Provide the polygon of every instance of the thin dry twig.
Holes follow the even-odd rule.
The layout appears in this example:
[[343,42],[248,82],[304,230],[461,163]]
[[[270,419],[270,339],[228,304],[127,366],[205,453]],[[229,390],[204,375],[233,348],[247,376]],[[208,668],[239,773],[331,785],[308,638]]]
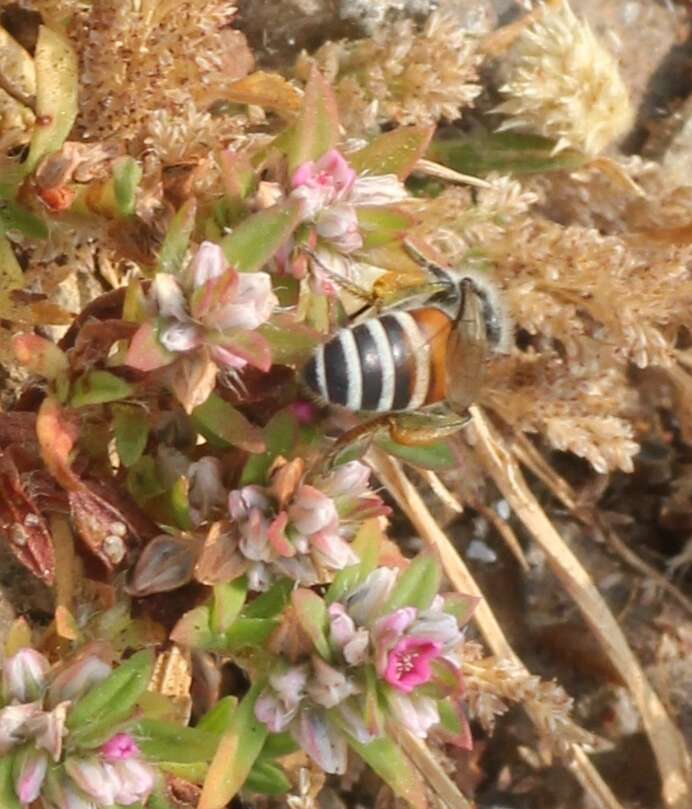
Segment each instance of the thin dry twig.
[[[445,572],[451,583],[459,592],[482,596],[481,591],[470,572],[449,539],[439,526],[423,501],[415,486],[408,480],[399,463],[377,448],[372,448],[367,457],[376,474],[426,543],[438,553]],[[604,809],[622,809],[621,805],[583,750],[578,744],[571,744],[568,766],[589,796]],[[525,671],[526,667],[510,645],[487,601],[481,598],[474,614],[474,619],[486,643],[496,656],[510,660]],[[528,705],[524,708],[533,722],[538,728],[542,727],[540,718],[533,707]]]
[[487,472],[545,554],[549,565],[576,604],[630,691],[640,713],[657,761],[662,780],[663,799],[670,809],[689,809],[692,798],[690,791],[690,760],[681,734],[666,712],[660,699],[646,678],[618,623],[598,591],[588,573],[562,539],[542,509],[527,484],[515,457],[502,443],[494,428],[479,408],[473,406],[473,427],[477,440],[476,451]]
[[471,809],[472,805],[463,795],[442,768],[427,745],[404,729],[400,729],[396,734],[397,740],[408,756],[416,765],[433,791],[440,799],[443,806],[458,809]]
[[512,450],[519,461],[532,471],[555,497],[565,506],[575,519],[590,528],[594,528],[604,536],[609,546],[630,566],[643,576],[652,580],[678,603],[692,617],[692,601],[683,594],[674,584],[632,550],[613,528],[599,514],[596,510],[581,505],[577,494],[567,481],[555,472],[546,462],[530,441],[523,434],[512,437]]

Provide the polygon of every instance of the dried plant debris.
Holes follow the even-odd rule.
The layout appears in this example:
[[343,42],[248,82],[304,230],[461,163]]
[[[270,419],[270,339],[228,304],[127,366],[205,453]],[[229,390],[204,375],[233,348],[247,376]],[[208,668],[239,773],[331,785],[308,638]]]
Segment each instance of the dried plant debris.
[[689,645],[690,510],[692,193],[684,102],[668,117],[644,156],[617,151],[633,124],[643,78],[620,73],[607,22],[612,6],[535,3],[502,28],[503,4],[465,2],[338,2],[242,3],[157,0],[22,0],[0,8],[0,396],[0,537],[12,561],[1,583],[0,804],[8,809],[222,809],[240,799],[249,806],[360,806],[427,808],[507,803],[572,809],[576,800],[623,809],[630,795],[614,774],[596,771],[591,753],[625,758],[632,736],[646,734],[645,766],[652,809],[687,809],[689,767],[682,735],[690,730]]

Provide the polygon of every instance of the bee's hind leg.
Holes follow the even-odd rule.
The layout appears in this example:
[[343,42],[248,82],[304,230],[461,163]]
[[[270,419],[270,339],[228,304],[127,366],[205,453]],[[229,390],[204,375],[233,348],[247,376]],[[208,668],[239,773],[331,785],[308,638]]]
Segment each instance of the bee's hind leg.
[[327,472],[340,463],[358,458],[365,454],[378,435],[387,434],[393,442],[409,447],[424,446],[437,442],[454,434],[463,428],[470,420],[470,414],[458,414],[446,409],[440,412],[419,411],[409,412],[385,413],[360,424],[346,431],[338,437],[319,464],[323,471]]
[[444,439],[456,433],[469,423],[471,418],[468,413],[458,414],[446,409],[441,412],[427,412],[423,411],[406,413],[396,413],[389,416],[388,430],[391,440],[399,444],[412,447],[428,445]]

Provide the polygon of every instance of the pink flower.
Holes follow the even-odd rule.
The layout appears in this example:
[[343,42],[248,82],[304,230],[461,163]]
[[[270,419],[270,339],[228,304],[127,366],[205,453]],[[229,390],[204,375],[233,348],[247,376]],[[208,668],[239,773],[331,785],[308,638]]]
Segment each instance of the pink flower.
[[303,485],[297,490],[292,504],[289,509],[289,520],[292,526],[300,533],[307,536],[328,528],[335,528],[338,524],[338,515],[333,500],[311,485]]
[[329,569],[340,570],[359,561],[358,557],[352,549],[349,543],[332,530],[317,531],[310,536],[310,545],[318,562]]
[[441,644],[410,636],[401,638],[388,653],[387,664],[383,675],[386,682],[396,689],[408,694],[415,688],[428,682],[431,677],[430,662],[440,656]]
[[194,301],[192,307],[193,316],[201,321],[207,328],[228,331],[234,329],[253,330],[264,323],[271,317],[274,307],[278,305],[278,300],[272,290],[270,276],[265,272],[245,273],[237,273],[229,268],[224,275],[206,282],[199,290],[202,294],[198,302]]
[[339,466],[329,475],[321,486],[321,490],[332,497],[348,496],[357,497],[365,493],[368,488],[370,473],[369,467],[358,461],[352,461]]
[[195,255],[187,269],[186,274],[189,284],[193,288],[199,288],[209,281],[219,277],[227,270],[229,266],[221,247],[213,242],[203,241],[200,245]]
[[102,745],[100,749],[101,754],[109,761],[117,761],[127,759],[139,755],[139,749],[131,735],[125,733],[118,733]]
[[363,247],[363,239],[359,231],[356,210],[352,205],[344,204],[337,204],[322,210],[315,218],[317,234],[323,239],[330,242],[336,249],[343,253],[351,253]]
[[332,149],[315,162],[309,161],[298,167],[291,179],[293,190],[290,197],[301,201],[303,220],[311,219],[322,209],[345,197],[351,190],[356,179],[356,173],[337,150]]
[[37,700],[42,694],[45,684],[45,679],[50,666],[45,657],[35,650],[28,648],[24,648],[4,661],[3,670],[3,698],[8,702],[28,703]]

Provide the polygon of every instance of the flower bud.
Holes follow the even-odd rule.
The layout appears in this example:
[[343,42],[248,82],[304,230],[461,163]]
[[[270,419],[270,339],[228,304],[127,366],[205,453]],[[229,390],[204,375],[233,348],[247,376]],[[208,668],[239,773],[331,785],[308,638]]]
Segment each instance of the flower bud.
[[313,656],[313,664],[314,678],[308,686],[307,691],[311,698],[316,702],[326,708],[332,708],[354,693],[358,692],[358,687],[341,672],[332,667],[319,657]]
[[116,794],[120,786],[118,778],[111,765],[104,762],[95,756],[81,758],[69,757],[65,763],[65,769],[68,775],[82,791],[97,803],[105,807],[110,806],[116,802]]
[[35,650],[28,648],[24,648],[11,657],[5,660],[3,670],[3,696],[6,702],[28,703],[38,700],[42,695],[45,685],[46,675],[50,667],[45,657]]
[[196,289],[202,286],[207,282],[222,275],[227,270],[229,266],[221,247],[214,242],[204,241],[200,245],[186,272],[191,282],[192,287]]
[[170,591],[182,586],[191,580],[199,551],[190,541],[183,538],[163,534],[152,539],[144,549],[137,562],[127,589],[132,595],[141,596]]
[[352,461],[339,466],[328,476],[320,487],[323,492],[332,497],[338,497],[342,496],[357,497],[364,493],[368,488],[370,473],[369,467],[358,461]]
[[346,612],[342,604],[334,603],[328,607],[329,625],[329,640],[333,648],[341,650],[355,635],[356,629],[353,619]]
[[338,526],[338,515],[332,499],[310,485],[303,485],[297,491],[292,504],[289,509],[289,521],[300,534],[309,535],[330,527]]
[[155,774],[153,768],[136,757],[129,757],[107,766],[110,767],[118,785],[115,797],[115,803],[122,806],[129,806],[136,803],[144,803],[155,786]]
[[46,754],[31,748],[26,748],[16,758],[13,767],[14,784],[16,794],[21,804],[30,804],[38,798],[47,770],[48,758]]
[[35,704],[27,703],[28,704],[12,705],[0,709],[0,757],[8,754],[15,746],[23,741],[26,735],[24,728],[31,718],[41,714],[41,710]]
[[111,666],[95,655],[89,655],[64,668],[53,678],[47,694],[47,706],[52,708],[65,701],[74,702],[95,686],[107,678],[111,672]]

